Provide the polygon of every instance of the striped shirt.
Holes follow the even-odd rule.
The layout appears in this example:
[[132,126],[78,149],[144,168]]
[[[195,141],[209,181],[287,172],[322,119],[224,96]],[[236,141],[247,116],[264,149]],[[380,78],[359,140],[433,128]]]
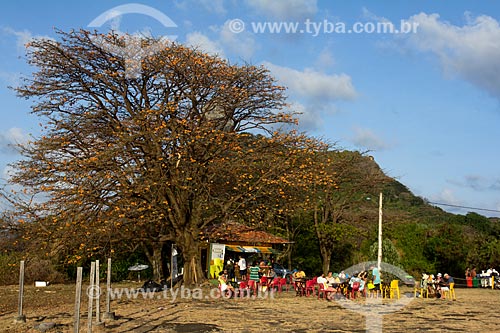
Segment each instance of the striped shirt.
[[249,269],[249,276],[250,280],[258,281],[260,280],[259,275],[260,268],[257,266],[251,266]]

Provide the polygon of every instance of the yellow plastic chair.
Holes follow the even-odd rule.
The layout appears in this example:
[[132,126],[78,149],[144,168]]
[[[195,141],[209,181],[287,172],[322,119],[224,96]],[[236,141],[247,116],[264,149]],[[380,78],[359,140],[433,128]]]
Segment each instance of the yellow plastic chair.
[[428,298],[429,293],[428,290],[428,286],[426,282],[427,281],[422,281],[418,284],[416,283],[414,287],[414,295],[415,299],[417,297],[417,293],[419,293],[419,297],[422,298]]
[[374,285],[371,280],[369,281],[368,281],[364,289],[368,291],[367,297],[375,297],[378,292],[374,290]]
[[451,300],[456,300],[456,296],[454,287],[454,283],[450,283],[448,291],[444,291],[444,297]]
[[[422,286],[415,285],[414,290],[414,297],[416,298],[418,297],[423,298],[428,298],[428,293],[427,289]],[[418,296],[417,296],[417,292],[420,295]]]
[[385,298],[389,298],[390,296],[390,286],[384,283],[381,283],[381,289],[382,297]]
[[397,293],[397,297],[398,299],[400,298],[399,281],[400,280],[392,280],[390,284],[389,295],[391,299],[395,297]]

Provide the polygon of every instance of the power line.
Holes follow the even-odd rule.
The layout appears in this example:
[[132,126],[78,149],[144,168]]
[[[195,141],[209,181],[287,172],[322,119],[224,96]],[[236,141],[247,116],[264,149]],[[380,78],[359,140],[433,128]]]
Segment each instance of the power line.
[[451,207],[467,209],[478,210],[483,211],[496,212],[500,213],[500,210],[488,209],[484,208],[470,207],[466,206],[456,205],[441,203],[432,202],[428,202],[428,203],[441,206],[447,206]]

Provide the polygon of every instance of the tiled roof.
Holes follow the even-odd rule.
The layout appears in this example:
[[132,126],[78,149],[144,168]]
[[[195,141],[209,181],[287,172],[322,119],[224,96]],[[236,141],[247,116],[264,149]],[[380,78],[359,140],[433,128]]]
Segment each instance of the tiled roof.
[[279,244],[290,243],[287,239],[259,230],[234,222],[225,222],[220,224],[214,225],[207,227],[203,233],[203,238],[219,242],[223,241],[230,242],[239,242],[251,244],[261,243],[272,244]]

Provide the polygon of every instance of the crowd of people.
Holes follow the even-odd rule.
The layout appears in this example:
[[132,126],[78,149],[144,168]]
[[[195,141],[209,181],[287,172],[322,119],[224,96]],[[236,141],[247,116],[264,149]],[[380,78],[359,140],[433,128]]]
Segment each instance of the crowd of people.
[[[356,297],[360,295],[366,296],[368,295],[367,291],[373,293],[374,297],[379,297],[381,294],[381,278],[379,269],[374,266],[370,266],[370,269],[359,272],[355,272],[350,276],[346,272],[342,271],[338,273],[329,272],[309,279],[314,284],[318,286],[318,291],[325,292],[325,297],[329,299],[340,296],[349,297]],[[305,273],[302,271],[295,271],[293,275],[293,282],[298,295],[307,294],[307,280]]]
[[[426,293],[426,297],[444,298],[444,293],[450,290],[454,283],[454,279],[447,273],[443,274],[437,272],[436,277],[434,274],[430,274],[423,273],[421,282],[420,286],[422,290],[422,293]],[[425,295],[421,294],[420,297],[422,297]]]
[[477,279],[481,280],[480,281],[480,286],[484,288],[488,288],[493,286],[494,284],[494,278],[499,276],[499,273],[495,268],[491,267],[485,270],[482,270],[481,273],[477,273],[475,266],[471,269],[470,270],[467,266],[465,273],[466,280],[471,280],[471,284],[472,284],[472,280]]
[[231,291],[233,292],[235,287],[240,286],[241,281],[245,283],[252,281],[254,286],[258,286],[260,290],[265,291],[271,287],[276,278],[280,278],[273,269],[273,260],[259,260],[257,259],[247,263],[246,259],[242,256],[239,256],[239,259],[236,263],[233,259],[229,259],[226,264],[223,271],[219,273],[218,281],[219,283],[219,287],[222,292]]
[[[331,297],[341,295],[345,296],[354,295],[373,295],[378,298],[383,292],[381,275],[379,269],[373,265],[366,270],[350,275],[343,271],[339,273],[330,272],[314,277],[307,277],[304,271],[295,269],[290,279],[285,282],[297,291],[297,295],[305,294],[306,282],[314,281],[316,290],[326,291]],[[240,286],[240,282],[248,283],[259,287],[262,292],[277,286],[276,281],[283,279],[283,275],[279,277],[273,269],[273,260],[256,259],[249,262],[240,254],[238,262],[230,258],[218,278],[221,291],[232,291]],[[445,292],[450,290],[450,286],[453,287],[455,282],[453,277],[446,273],[428,274],[424,273],[420,282],[420,293],[428,297],[444,298]],[[492,277],[498,277],[499,273],[494,268],[490,268],[477,273],[476,268],[467,268],[465,273],[466,279],[480,279],[481,287],[491,287],[493,282]],[[384,291],[388,287],[384,285]]]

